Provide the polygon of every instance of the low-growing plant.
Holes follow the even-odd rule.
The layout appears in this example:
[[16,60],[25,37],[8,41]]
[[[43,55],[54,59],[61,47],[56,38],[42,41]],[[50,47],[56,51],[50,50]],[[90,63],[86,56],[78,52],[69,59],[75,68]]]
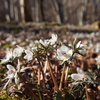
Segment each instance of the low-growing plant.
[[[91,77],[88,71],[88,75],[87,73],[81,69],[81,63],[79,68],[78,66],[74,69],[78,72],[74,73],[73,74],[72,68],[75,64],[75,61],[77,61],[79,55],[83,56],[85,53],[85,45],[82,44],[80,40],[78,43],[76,39],[71,43],[73,44],[67,44],[59,43],[57,35],[53,34],[52,33],[52,37],[49,39],[43,40],[39,40],[35,41],[34,46],[31,48],[26,49],[17,45],[17,48],[8,52],[6,55],[5,59],[1,59],[0,65],[5,65],[8,70],[6,74],[6,78],[2,79],[3,84],[5,84],[2,91],[5,90],[12,95],[13,94],[17,95],[19,99],[20,98],[26,97],[30,100],[91,100],[95,100],[95,93],[93,90],[93,95],[94,96],[90,97],[90,92],[88,91],[89,89],[94,90],[90,87],[92,86],[95,88],[97,87],[93,85],[95,84],[97,85],[96,78],[91,78]],[[16,99],[7,95],[2,95],[0,98],[5,100],[8,98],[7,100],[11,100],[9,98],[13,99],[16,100]]]

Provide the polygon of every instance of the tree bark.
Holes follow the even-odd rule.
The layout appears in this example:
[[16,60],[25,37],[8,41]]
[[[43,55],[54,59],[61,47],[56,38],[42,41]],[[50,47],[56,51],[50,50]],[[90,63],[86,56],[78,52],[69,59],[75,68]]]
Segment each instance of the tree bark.
[[39,22],[39,9],[38,4],[38,0],[35,0],[35,18],[36,22]]
[[61,20],[59,12],[59,8],[56,0],[49,0],[49,1],[52,6],[51,6],[54,13],[56,17],[57,23],[60,24],[61,24]]
[[23,24],[25,22],[25,18],[24,5],[24,0],[20,0],[20,5],[21,17]]
[[6,21],[9,22],[11,21],[9,11],[10,7],[9,9],[9,1],[8,0],[4,0],[5,13]]
[[32,20],[34,23],[35,19],[35,1],[34,0],[30,0],[31,8],[31,14]]
[[10,14],[11,20],[14,20],[14,0],[9,0],[10,4]]
[[15,21],[18,22],[19,21],[18,10],[17,0],[14,0],[14,11]]
[[[87,0],[82,0],[79,4],[80,8],[79,8],[77,13],[78,21],[78,25],[82,26],[84,23],[84,15],[86,11],[87,5]],[[86,16],[86,15],[85,14],[85,16]]]
[[35,16],[36,22],[39,22],[44,21],[44,20],[43,7],[42,3],[43,5],[43,0],[35,0]]
[[39,0],[39,11],[40,21],[44,21],[44,17],[43,10],[43,0]]
[[67,0],[63,0],[63,21],[65,24],[68,20],[67,7]]

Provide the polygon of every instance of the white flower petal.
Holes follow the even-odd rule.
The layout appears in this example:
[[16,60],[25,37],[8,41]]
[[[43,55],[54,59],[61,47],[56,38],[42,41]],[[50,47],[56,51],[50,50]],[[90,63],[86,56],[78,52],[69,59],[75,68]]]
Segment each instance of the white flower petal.
[[9,79],[5,85],[4,84],[3,90],[5,90],[7,86],[12,79]]
[[84,54],[87,52],[84,50],[79,50],[79,53]]
[[25,54],[24,59],[27,59],[29,61],[33,59],[33,53],[29,50],[25,50],[26,56]]
[[98,56],[95,60],[100,64],[100,56]]
[[64,46],[61,46],[61,47],[57,49],[57,57],[59,60],[63,60],[64,61],[69,60],[69,59],[72,55],[72,49],[71,51],[68,47]]
[[82,42],[80,41],[79,41],[76,46],[76,48],[80,48],[84,47],[84,45],[80,43]]
[[49,40],[52,46],[57,40],[57,35],[53,34],[52,35],[51,37],[53,37]]
[[81,41],[79,41],[76,46],[76,48],[79,48]]
[[28,49],[24,51],[26,52],[24,53],[31,55],[33,55],[33,53],[29,50]]
[[10,53],[7,53],[6,58],[8,61],[11,57],[12,59],[12,52],[8,52]]
[[15,70],[15,69],[12,65],[8,64],[7,67],[9,70]]
[[1,59],[1,63],[7,63],[12,57],[12,52],[10,52],[6,54],[5,59]]
[[42,45],[47,46],[50,44],[52,45],[55,44],[56,40],[57,42],[57,35],[53,34],[52,33],[51,39],[47,39],[43,41],[40,39],[39,41]]
[[82,69],[78,67],[77,66],[77,70],[78,74],[83,74],[84,76],[84,73]]
[[21,47],[17,45],[17,49],[16,47],[13,51],[13,57],[15,58],[21,56],[22,52],[23,54],[24,49]]
[[71,78],[75,80],[75,81],[82,80],[83,80],[84,76],[85,75],[79,74],[71,74]]
[[24,71],[33,67],[26,67],[24,68],[23,68],[19,71],[22,72],[26,72]]

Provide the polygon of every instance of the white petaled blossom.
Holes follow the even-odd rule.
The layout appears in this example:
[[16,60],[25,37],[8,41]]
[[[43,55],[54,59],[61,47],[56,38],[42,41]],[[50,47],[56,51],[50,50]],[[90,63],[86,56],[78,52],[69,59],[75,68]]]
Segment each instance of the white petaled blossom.
[[55,44],[55,43],[57,40],[57,35],[53,34],[52,34],[52,38],[49,40],[51,44],[51,45]]
[[5,63],[9,62],[12,58],[13,57],[12,52],[8,52],[5,57],[5,59],[1,59],[1,63]]
[[71,78],[75,80],[76,81],[87,79],[90,79],[90,77],[84,73],[82,69],[78,67],[77,68],[77,72],[79,73],[75,74],[71,74]]
[[23,54],[24,49],[21,47],[17,45],[17,49],[16,47],[13,51],[13,57],[15,58],[21,56],[22,52]]
[[95,49],[96,53],[100,53],[100,43],[96,43],[96,48]]
[[84,46],[83,43],[82,45],[80,40],[76,45],[76,49],[80,49],[77,51],[82,54],[85,54],[86,52],[87,51],[83,50]]
[[99,65],[100,63],[100,55],[94,60],[96,60]]
[[79,54],[80,53],[84,55],[86,52],[86,51],[82,49],[83,50],[79,50]]
[[57,35],[53,34],[52,35],[51,39],[47,39],[43,41],[43,40],[40,39],[39,42],[40,43],[45,46],[48,46],[50,44],[51,45],[55,44],[55,43],[57,40]]
[[32,67],[26,67],[21,69],[20,66],[21,68],[20,63],[19,59],[18,58],[18,62],[16,70],[12,65],[8,64],[7,67],[8,70],[7,73],[8,74],[7,77],[3,80],[7,79],[8,79],[8,80],[4,87],[2,88],[5,89],[6,89],[7,85],[12,82],[13,78],[16,85],[17,84],[18,86],[19,82],[19,74],[22,72],[26,72],[24,71],[28,69]]
[[79,41],[76,46],[76,48],[83,48],[84,46],[85,45],[81,44],[81,41]]
[[17,49],[16,47],[13,51],[8,52],[5,57],[5,59],[1,59],[1,64],[6,63],[13,60],[14,58],[19,57],[20,57],[24,50],[23,48],[17,45]]
[[70,59],[71,58],[73,53],[72,50],[67,47],[63,45],[62,47],[61,45],[61,47],[57,49],[57,57],[58,59],[63,61],[64,62]]
[[25,50],[26,56],[25,54],[24,59],[28,59],[26,60],[29,61],[33,59],[33,54],[30,50],[26,49],[28,50]]
[[45,46],[48,46],[50,42],[49,43],[49,39],[45,40],[44,41],[40,39],[39,42],[40,43]]

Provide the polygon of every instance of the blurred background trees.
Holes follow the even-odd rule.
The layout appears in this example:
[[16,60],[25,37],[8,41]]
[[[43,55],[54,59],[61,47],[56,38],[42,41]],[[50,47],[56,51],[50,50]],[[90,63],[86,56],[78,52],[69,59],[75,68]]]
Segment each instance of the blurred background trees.
[[4,21],[11,22],[9,21],[22,22],[57,22],[59,24],[67,24],[81,25],[90,24],[96,21],[100,21],[100,0],[0,0],[0,22],[6,22]]

